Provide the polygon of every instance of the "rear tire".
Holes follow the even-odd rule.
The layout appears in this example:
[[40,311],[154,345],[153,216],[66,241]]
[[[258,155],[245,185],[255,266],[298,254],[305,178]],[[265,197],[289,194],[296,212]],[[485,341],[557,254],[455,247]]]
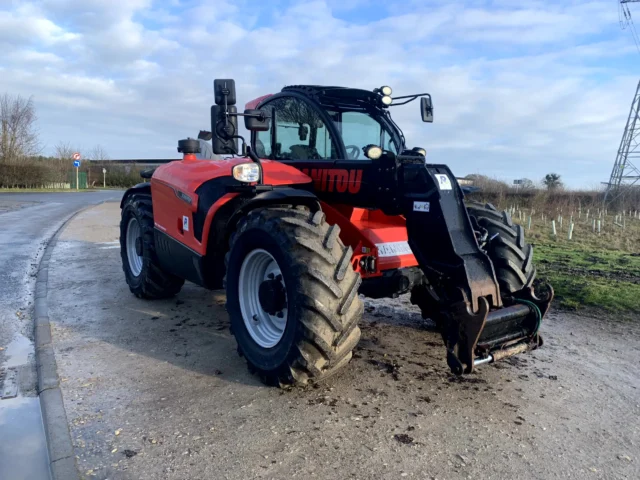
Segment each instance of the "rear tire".
[[478,225],[486,229],[491,240],[486,249],[488,255],[493,263],[496,276],[500,286],[501,294],[511,295],[527,287],[531,286],[535,278],[536,270],[533,264],[533,247],[524,240],[524,230],[522,226],[514,224],[510,216],[506,211],[500,212],[491,203],[483,204],[476,202],[467,202],[467,208],[469,215],[477,220]]
[[152,299],[168,298],[177,295],[185,281],[162,270],[157,259],[154,242],[154,225],[151,195],[145,194],[134,194],[127,198],[123,206],[120,227],[120,245],[123,270],[131,292],[139,298]]
[[[230,240],[230,250],[226,257],[227,269],[226,283],[227,305],[232,331],[237,340],[239,353],[244,356],[251,371],[258,374],[264,383],[281,387],[301,386],[327,378],[349,362],[353,350],[360,338],[358,323],[363,313],[363,305],[358,295],[361,279],[351,266],[352,248],[344,246],[339,237],[340,230],[337,225],[327,225],[323,211],[311,212],[305,207],[276,206],[253,211],[241,219]],[[277,285],[270,287],[269,292],[278,291],[277,307],[273,308],[268,296],[259,300],[258,291],[241,291],[241,285],[256,285],[243,279],[253,258],[263,259],[261,274],[266,279],[271,268],[281,275],[283,290]],[[274,316],[270,316],[272,325],[279,325],[276,340],[264,341],[256,334],[251,322],[271,321],[265,315],[267,310],[284,313],[284,322]],[[247,311],[254,314],[252,318],[245,318]]]

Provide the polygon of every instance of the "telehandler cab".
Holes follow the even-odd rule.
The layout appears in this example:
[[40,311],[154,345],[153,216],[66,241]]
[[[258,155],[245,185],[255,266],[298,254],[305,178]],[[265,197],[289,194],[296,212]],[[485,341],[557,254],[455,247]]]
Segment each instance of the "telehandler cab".
[[[410,292],[412,302],[421,309],[423,317],[434,319],[443,337],[448,365],[454,374],[470,373],[475,366],[542,346],[539,328],[553,298],[553,289],[547,284],[533,285],[535,275],[531,246],[525,241],[523,228],[490,205],[464,201],[464,193],[447,165],[427,164],[425,149],[406,147],[404,135],[389,113],[389,108],[419,99],[422,121],[433,122],[433,107],[429,93],[394,97],[387,85],[370,91],[352,88],[316,86],[290,86],[247,103],[244,113],[237,113],[234,80],[214,80],[215,105],[211,107],[211,132],[201,132],[200,138],[211,138],[214,153],[229,157],[211,160],[197,159],[199,140],[188,139],[177,142],[184,159],[165,164],[144,175],[149,180],[128,190],[122,199],[121,254],[126,280],[132,292],[140,298],[163,298],[177,294],[186,279],[209,289],[226,288],[228,314],[240,354],[265,383],[283,386],[302,385],[324,379],[348,363],[360,336],[359,322],[364,311],[360,294],[372,297],[391,297]],[[241,115],[251,136],[249,144],[239,135],[237,118]]]

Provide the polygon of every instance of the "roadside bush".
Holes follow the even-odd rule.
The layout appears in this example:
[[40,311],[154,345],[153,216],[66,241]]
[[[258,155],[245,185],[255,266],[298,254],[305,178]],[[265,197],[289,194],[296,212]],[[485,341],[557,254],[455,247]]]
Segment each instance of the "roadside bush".
[[51,167],[41,162],[32,162],[34,163],[16,164],[0,164],[0,188],[40,188],[47,184],[56,182],[57,176]]
[[128,188],[142,182],[140,175],[141,167],[135,164],[127,165],[115,165],[108,162],[92,162],[84,168],[87,173],[87,183],[89,187],[103,187],[103,168],[107,169],[106,178],[106,186],[114,188]]
[[[26,160],[20,163],[10,164],[0,162],[0,188],[61,188],[64,184],[68,185],[69,179],[75,172],[72,160],[42,157]],[[99,188],[103,186],[103,168],[107,168],[106,186],[114,188],[127,188],[141,182],[140,172],[141,168],[137,165],[115,165],[107,163],[83,162],[80,171],[87,173],[87,186],[91,188],[95,187]]]
[[[584,211],[588,209],[593,212],[603,208],[605,191],[590,190],[592,191],[548,190],[535,189],[518,191],[513,188],[500,190],[480,190],[469,195],[469,199],[482,202],[489,202],[502,209],[514,207],[518,209],[535,210],[536,213],[544,213],[549,215],[566,214],[573,212]],[[631,211],[640,210],[640,187],[628,187],[624,192],[607,205],[607,209],[611,212]]]

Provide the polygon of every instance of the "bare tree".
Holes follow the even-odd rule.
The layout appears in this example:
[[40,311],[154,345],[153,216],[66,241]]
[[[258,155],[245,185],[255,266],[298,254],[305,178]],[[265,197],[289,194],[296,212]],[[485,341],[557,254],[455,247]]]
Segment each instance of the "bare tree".
[[521,181],[520,188],[523,190],[531,190],[535,189],[535,185],[533,181],[530,179],[526,178],[522,178],[522,183]]
[[93,147],[89,152],[87,156],[87,159],[92,161],[86,164],[87,180],[87,184],[92,188],[99,180],[102,183],[103,176],[101,172],[110,158],[107,152],[102,146],[98,144]]
[[73,154],[79,151],[78,149],[74,147],[68,142],[60,142],[54,146],[55,156],[54,154],[55,159],[51,161],[55,173],[57,182],[67,182],[70,172],[73,172]]
[[60,142],[54,147],[55,151],[55,157],[60,160],[68,161],[73,159],[73,155],[78,150],[71,146],[71,144],[67,142]]
[[464,178],[472,181],[474,186],[479,187],[482,191],[499,193],[507,192],[510,188],[509,184],[495,178],[492,178],[485,175],[479,174],[469,174]]
[[23,163],[39,152],[39,145],[37,132],[35,128],[36,116],[35,107],[31,96],[27,99],[19,95],[2,94],[0,98],[0,163],[11,164]]
[[90,151],[87,158],[93,161],[106,161],[111,159],[105,149],[100,145],[95,145]]

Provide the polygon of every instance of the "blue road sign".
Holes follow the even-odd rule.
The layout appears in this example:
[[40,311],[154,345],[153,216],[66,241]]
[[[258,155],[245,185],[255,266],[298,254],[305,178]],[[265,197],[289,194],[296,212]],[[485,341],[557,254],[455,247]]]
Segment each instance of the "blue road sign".
[[74,167],[78,168],[80,166],[80,162],[81,161],[77,160],[73,162]]

